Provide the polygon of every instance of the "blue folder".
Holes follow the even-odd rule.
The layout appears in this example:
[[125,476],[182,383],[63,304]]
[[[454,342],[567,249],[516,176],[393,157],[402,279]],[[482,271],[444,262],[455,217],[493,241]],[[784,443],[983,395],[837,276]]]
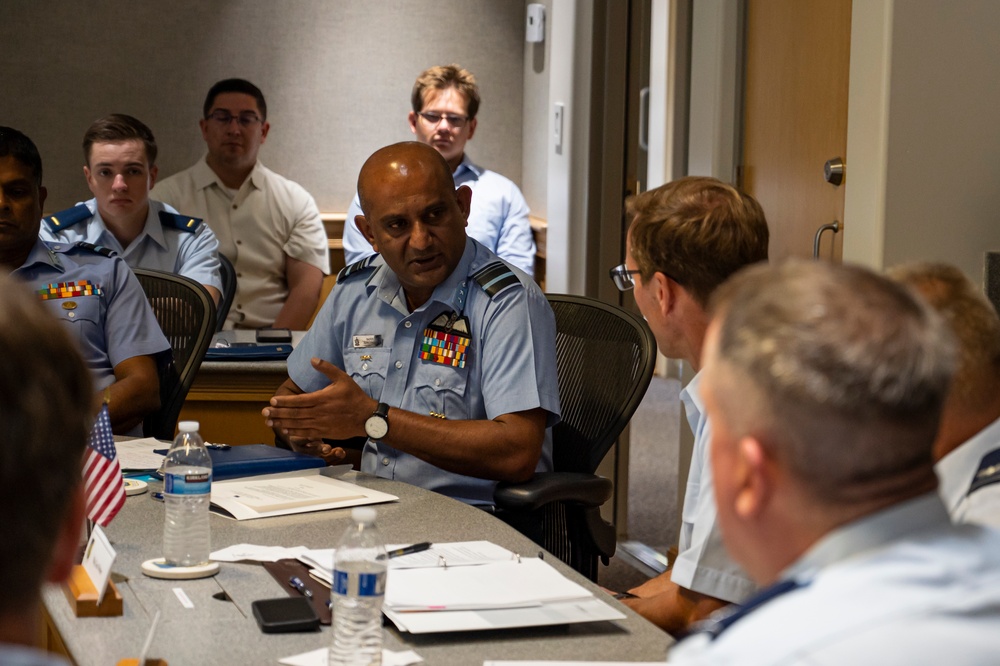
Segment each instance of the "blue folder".
[[[228,449],[208,449],[213,465],[213,480],[218,481],[234,478],[325,467],[327,463],[321,458],[263,444],[254,444],[250,445],[235,445]],[[157,449],[155,453],[166,454],[168,449]]]
[[216,361],[281,360],[286,359],[293,350],[292,344],[271,344],[243,343],[228,347],[210,347],[205,354],[205,360]]

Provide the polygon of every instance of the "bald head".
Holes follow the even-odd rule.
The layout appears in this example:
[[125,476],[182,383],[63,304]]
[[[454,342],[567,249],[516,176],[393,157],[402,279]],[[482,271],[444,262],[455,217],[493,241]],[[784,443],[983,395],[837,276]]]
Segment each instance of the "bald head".
[[358,184],[358,193],[361,207],[366,216],[370,216],[370,209],[377,189],[417,176],[433,176],[432,182],[437,182],[441,188],[447,187],[447,191],[453,191],[455,187],[451,170],[443,157],[434,148],[419,142],[402,142],[379,149],[366,160],[359,175]]

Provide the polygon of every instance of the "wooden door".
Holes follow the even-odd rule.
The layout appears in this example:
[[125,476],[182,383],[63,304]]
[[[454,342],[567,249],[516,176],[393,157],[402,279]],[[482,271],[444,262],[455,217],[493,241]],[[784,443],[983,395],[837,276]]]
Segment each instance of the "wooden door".
[[823,233],[819,256],[840,261],[843,235],[844,185],[835,186],[824,180],[824,163],[837,156],[846,162],[845,184],[849,176],[850,163],[846,152],[851,13],[851,0],[747,0],[743,159],[740,171],[740,186],[760,201],[768,220],[771,234],[769,253],[772,261],[791,256],[812,257],[814,234],[822,225],[840,221],[841,234]]

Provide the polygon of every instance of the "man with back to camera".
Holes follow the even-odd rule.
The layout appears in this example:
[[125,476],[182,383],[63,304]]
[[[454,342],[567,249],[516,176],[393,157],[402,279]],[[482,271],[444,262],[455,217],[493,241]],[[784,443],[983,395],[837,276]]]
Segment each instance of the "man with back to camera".
[[954,340],[942,319],[911,290],[863,268],[794,259],[777,267],[757,266],[739,274],[713,297],[713,316],[705,347],[701,390],[712,428],[710,451],[718,516],[726,547],[764,590],[732,613],[720,612],[668,652],[671,664],[940,664],[978,666],[996,662],[1000,644],[1000,533],[977,525],[953,525],[936,489],[932,449],[954,366]]
[[149,199],[149,192],[157,177],[157,147],[151,130],[136,118],[123,114],[111,114],[96,121],[88,128],[83,141],[85,162],[84,174],[94,199],[45,218],[40,233],[42,240],[72,244],[81,241],[115,250],[132,268],[153,269],[185,276],[202,284],[218,304],[222,287],[218,255],[218,241],[212,231],[199,219],[180,214],[171,206]]
[[0,548],[0,663],[7,665],[59,666],[68,662],[37,649],[42,619],[41,587],[47,582],[58,583],[67,579],[77,558],[86,508],[82,478],[82,459],[93,418],[92,405],[93,389],[88,371],[67,331],[25,287],[9,277],[1,277],[0,286],[0,347],[6,351],[0,356],[0,421],[3,425],[0,446],[0,510],[3,533]]
[[260,88],[243,79],[226,79],[213,85],[206,96],[200,128],[208,150],[204,158],[191,167],[163,180],[153,189],[152,196],[186,212],[201,216],[218,237],[220,252],[233,263],[237,274],[237,289],[225,328],[251,328],[274,327],[304,330],[318,305],[324,275],[330,272],[327,237],[315,201],[304,188],[268,169],[258,160],[258,153],[269,132],[266,103]]
[[496,480],[522,481],[551,468],[551,426],[558,420],[559,405],[555,363],[555,317],[536,283],[464,233],[471,192],[465,187],[455,188],[450,169],[440,154],[422,143],[410,142],[381,148],[366,161],[358,180],[363,212],[357,223],[379,253],[345,268],[312,327],[288,359],[289,377],[263,411],[267,424],[296,449],[336,461],[345,453],[321,440],[367,436],[361,463],[363,472],[412,483],[478,506],[491,507]]
[[660,353],[687,361],[697,373],[680,394],[695,441],[683,505],[678,550],[672,569],[618,597],[637,612],[675,636],[725,604],[742,601],[754,591],[754,584],[724,550],[718,530],[708,458],[710,427],[699,393],[701,356],[709,318],[706,309],[710,296],[729,276],[745,266],[767,260],[769,233],[764,213],[755,199],[716,179],[703,177],[686,177],[628,199],[625,213],[631,224],[626,239],[626,262],[610,272],[620,290],[634,289],[635,301],[653,331]]
[[71,245],[60,243],[47,244],[39,238],[39,227],[47,191],[42,185],[42,162],[34,143],[20,131],[0,126],[0,274],[11,274],[32,288],[50,312],[63,322],[76,342],[91,372],[96,393],[92,405],[95,415],[102,401],[107,397],[113,430],[117,434],[142,435],[142,420],[160,407],[157,356],[170,353],[170,346],[159,327],[140,284],[124,261],[106,249],[83,243]]
[[[529,209],[518,187],[507,178],[474,164],[465,153],[466,143],[473,138],[476,129],[480,96],[474,75],[456,65],[430,67],[417,78],[411,94],[412,111],[408,115],[409,128],[419,141],[432,147],[444,157],[452,171],[456,186],[466,186],[473,191],[467,234],[480,242],[506,261],[533,277],[536,249],[528,216]],[[354,221],[363,210],[356,195],[347,213],[343,239],[346,264],[351,264],[371,254],[373,250]]]
[[1000,527],[1000,318],[992,305],[959,269],[945,264],[915,262],[890,268],[888,276],[913,288],[944,318],[958,342],[959,364],[944,405],[940,426],[933,450],[939,482],[939,492],[953,520]]

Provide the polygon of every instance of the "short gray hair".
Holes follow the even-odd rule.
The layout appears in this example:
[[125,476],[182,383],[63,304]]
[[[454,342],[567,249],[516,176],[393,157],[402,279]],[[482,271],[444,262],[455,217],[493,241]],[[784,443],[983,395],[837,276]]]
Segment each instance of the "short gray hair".
[[865,268],[792,259],[777,266],[754,266],[740,273],[721,288],[712,301],[712,311],[720,318],[717,351],[719,362],[742,385],[740,394],[756,396],[735,405],[743,426],[763,432],[785,464],[820,499],[838,501],[865,501],[875,493],[894,492],[893,481],[932,464],[932,447],[955,364],[955,343],[943,320],[909,289]]

